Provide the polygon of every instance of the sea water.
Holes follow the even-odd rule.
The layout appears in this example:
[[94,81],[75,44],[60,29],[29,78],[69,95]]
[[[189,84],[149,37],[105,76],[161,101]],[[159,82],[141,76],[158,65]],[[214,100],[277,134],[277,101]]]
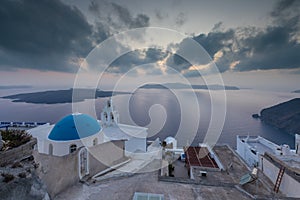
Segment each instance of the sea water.
[[[259,135],[279,144],[287,144],[294,149],[294,136],[288,134],[262,123],[259,119],[252,118],[252,114],[257,113],[262,109],[300,96],[300,94],[290,93],[264,91],[245,89],[230,91],[225,91],[226,99],[223,98],[221,91],[194,90],[179,90],[176,92],[185,98],[183,102],[179,100],[174,92],[166,89],[137,89],[134,94],[118,95],[113,97],[114,104],[120,115],[120,122],[123,123],[148,127],[149,139],[152,140],[158,137],[162,139],[168,136],[174,136],[179,139],[178,144],[183,146],[189,143],[196,145],[202,142],[207,135],[212,133],[208,129],[209,125],[212,130],[221,122],[213,118],[211,109],[224,110],[221,107],[225,100],[226,109],[225,118],[223,127],[220,131],[220,135],[216,139],[216,143],[226,143],[234,147],[236,146],[236,135]],[[72,103],[56,104],[48,104],[16,103],[8,99],[4,99],[0,98],[0,121],[22,121],[45,122],[55,123],[64,116],[72,113]],[[86,108],[87,112],[95,110],[99,119],[101,110],[108,98],[100,98],[95,101],[89,100],[83,102],[75,103]],[[24,89],[20,90],[0,90],[0,96],[35,91],[33,89]],[[189,104],[189,99],[196,96],[197,100],[197,105]],[[150,110],[154,106],[160,109],[151,113]],[[184,124],[184,128],[179,128],[182,122]],[[129,104],[124,100],[129,98]],[[181,110],[182,106],[188,109]],[[218,98],[214,101],[210,98]],[[197,120],[194,116],[200,116]],[[193,112],[199,112],[198,114]]]

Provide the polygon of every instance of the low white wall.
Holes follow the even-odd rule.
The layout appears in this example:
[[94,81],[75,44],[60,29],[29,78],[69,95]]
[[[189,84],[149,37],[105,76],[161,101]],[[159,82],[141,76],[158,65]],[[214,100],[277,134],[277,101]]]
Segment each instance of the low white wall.
[[[300,183],[287,174],[285,173],[284,173],[281,184],[279,190],[288,197],[294,197],[299,198],[300,196]],[[280,169],[272,163],[266,159],[264,158],[262,159],[263,173],[275,184],[277,179],[278,173]]]
[[242,142],[242,141],[238,136],[237,138],[237,152],[243,159],[247,164],[248,166],[252,167],[258,163],[258,165],[260,161],[259,158],[260,157],[258,152],[257,151],[256,155],[252,153],[250,147],[246,142]]
[[129,139],[130,140],[125,141],[125,148],[126,152],[133,153],[137,151],[146,152],[146,138],[139,138],[133,137]]

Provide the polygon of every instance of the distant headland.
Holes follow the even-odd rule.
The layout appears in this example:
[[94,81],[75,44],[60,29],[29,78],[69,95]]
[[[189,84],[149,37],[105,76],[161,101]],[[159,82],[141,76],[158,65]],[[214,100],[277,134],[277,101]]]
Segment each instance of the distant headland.
[[114,95],[123,94],[129,94],[125,92],[119,92],[107,91],[88,89],[76,89],[78,92],[78,96],[77,94],[75,98],[73,98],[73,89],[71,88],[72,89],[63,90],[59,90],[47,91],[28,93],[24,93],[0,97],[6,99],[12,99],[14,103],[15,102],[21,102],[39,104],[55,104],[64,103],[81,102],[87,99],[99,98],[110,97]]
[[300,134],[300,98],[296,98],[289,101],[261,110],[260,115],[260,119],[267,124],[293,135],[296,133]]
[[235,86],[231,86],[213,85],[190,85],[182,83],[167,83],[163,84],[146,84],[140,87],[140,88],[147,89],[191,89],[189,88],[195,89],[212,90],[239,90],[239,88]]

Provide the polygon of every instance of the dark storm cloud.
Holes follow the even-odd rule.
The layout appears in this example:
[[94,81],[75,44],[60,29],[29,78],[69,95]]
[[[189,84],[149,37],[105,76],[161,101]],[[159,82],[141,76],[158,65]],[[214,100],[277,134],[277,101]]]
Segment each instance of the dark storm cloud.
[[[266,28],[244,27],[240,27],[235,29],[223,30],[222,23],[217,23],[212,30],[212,31],[207,34],[201,34],[192,38],[203,46],[203,47],[213,59],[217,52],[221,52],[222,56],[215,60],[220,72],[223,72],[228,70],[239,71],[243,71],[277,69],[287,69],[300,68],[300,58],[299,54],[300,50],[300,1],[286,0],[288,1],[281,1],[275,6],[273,11],[270,14],[273,23]],[[173,57],[173,64],[184,70],[190,67],[189,63],[180,58]],[[185,74],[188,75],[195,76],[194,72]],[[184,42],[183,40],[179,46],[179,52],[180,49]],[[200,64],[206,64],[204,62]]]
[[175,22],[177,26],[181,26],[186,22],[187,18],[185,14],[186,13],[180,12],[176,17]]
[[89,6],[89,10],[93,13],[94,13],[97,18],[96,23],[99,23],[100,28],[101,27],[106,27],[105,29],[110,31],[112,33],[129,29],[149,26],[149,22],[150,18],[147,15],[143,14],[138,14],[135,16],[132,15],[128,9],[118,4],[110,2],[93,0]]
[[133,28],[144,27],[149,25],[149,17],[143,14],[139,14],[135,17],[132,16],[128,9],[125,8],[115,3],[111,3],[112,6],[115,11],[114,13],[116,13],[120,21],[124,24],[128,25],[129,28]]
[[217,53],[220,49],[227,48],[231,49],[232,48],[234,35],[235,34],[234,30],[231,29],[224,32],[211,32],[206,35],[207,34],[201,34],[192,38],[202,45],[205,50],[209,53],[209,55],[213,57],[215,53]]
[[[209,34],[200,34],[192,38],[201,45],[216,63],[220,72],[224,72],[229,70],[236,71],[243,71],[277,69],[287,69],[300,68],[300,32],[299,19],[300,1],[294,1],[289,0],[285,1],[280,1],[275,5],[273,10],[269,15],[273,23],[265,28],[247,27],[240,27],[233,29],[224,29],[222,22],[217,23]],[[203,52],[198,53],[193,49],[189,47],[187,40],[184,40],[180,43],[174,45],[178,47],[177,55],[169,55],[166,64],[176,70],[187,76],[198,76],[199,74],[196,70],[189,71],[191,63],[179,55],[183,52],[188,53],[190,58],[204,58],[200,62],[196,59],[196,64],[201,65],[208,64],[211,60],[206,57]],[[162,56],[154,57],[146,54],[145,51],[141,52],[137,51],[124,56],[113,63],[113,72],[123,72],[135,66],[144,64],[148,62],[153,62],[161,60],[167,57],[167,54],[161,54]],[[119,17],[124,17],[123,24],[131,24],[133,18],[126,10],[118,9]],[[179,13],[175,20],[178,26],[183,25],[186,20],[185,13]],[[150,52],[155,52],[155,55],[160,55],[160,51],[152,49]],[[157,11],[158,19],[162,18]],[[204,70],[204,74],[210,72]]]
[[[194,40],[200,44],[204,50],[199,52],[199,49],[196,49],[191,46],[190,41],[192,39],[185,39],[177,45],[177,53],[169,57],[167,62],[168,66],[169,66],[177,70],[182,72],[188,69],[191,65],[191,63],[198,65],[203,65],[207,64],[211,61],[210,57],[214,57],[215,54],[222,49],[232,49],[233,47],[234,30],[231,29],[223,32],[218,31],[214,31],[207,34],[201,34],[192,38]],[[196,72],[187,73],[184,75],[189,76],[196,76],[200,74]],[[179,55],[188,55],[189,60]],[[220,28],[222,23],[218,23],[216,30]],[[220,67],[220,71],[225,71],[227,70]]]
[[[45,70],[75,72],[79,65],[79,60],[87,55],[92,48],[110,36],[119,32],[134,28],[150,26],[150,19],[147,15],[141,14],[134,15],[125,7],[115,3],[104,1],[90,1],[89,10],[96,16],[94,25],[89,24],[83,15],[77,8],[66,5],[57,0],[2,0],[0,6],[0,22],[1,26],[0,37],[0,70],[12,70],[20,68],[29,68]],[[228,70],[243,71],[262,69],[285,69],[300,68],[300,13],[300,1],[287,0],[278,2],[270,14],[272,24],[265,28],[241,27],[234,29],[224,29],[222,23],[217,23],[209,33],[197,35],[193,37],[207,52],[214,59],[215,55],[219,54],[216,63],[221,73]],[[133,51],[119,58],[111,64],[110,72],[123,73],[138,65],[160,61],[168,57],[167,65],[183,73],[192,65],[181,56],[163,52],[159,49],[151,48],[150,49]],[[189,48],[185,39],[177,45],[179,54],[182,49],[193,57],[199,57],[194,50]],[[175,19],[176,24],[181,27],[187,20],[186,13],[179,13]],[[163,16],[158,9],[155,13],[157,19],[162,20],[168,15]],[[194,76],[198,74],[190,71],[186,76]],[[209,59],[204,59],[199,65],[208,63]],[[110,53],[116,51],[117,47],[107,51]],[[137,35],[133,37],[137,39],[143,36]]]
[[291,11],[291,7],[293,10],[293,6],[296,2],[297,4],[297,0],[281,0],[275,7],[273,11],[271,12],[271,16],[276,17],[281,16],[281,14],[287,10]]
[[168,18],[168,13],[164,12],[160,11],[162,10],[156,9],[155,9],[154,13],[155,11],[155,17],[159,20],[165,20],[163,19]]
[[[114,3],[110,3],[108,11],[111,13],[110,18],[101,15],[94,25],[89,24],[83,14],[75,7],[64,4],[59,0],[2,0],[0,6],[0,22],[1,26],[0,37],[0,70],[13,70],[21,68],[56,71],[76,72],[79,66],[81,58],[85,57],[93,47],[113,34],[121,27],[127,29],[146,26],[149,25],[149,17],[145,15],[141,14],[134,16],[125,8]],[[91,11],[96,12],[103,8],[103,5],[92,2],[90,8]],[[104,10],[107,5],[104,4]]]
[[300,28],[299,24],[300,18],[300,5],[299,1],[294,1],[289,0],[285,1],[280,1],[275,7],[271,14],[274,24],[246,38],[240,40],[240,48],[236,57],[241,61],[236,67],[236,70],[242,71],[260,69],[285,69],[300,68],[300,58],[299,54],[300,50]]
[[[112,63],[108,69],[109,72],[116,73],[125,73],[131,69],[137,66],[146,64],[155,63],[162,60],[167,57],[168,53],[161,50],[157,48],[148,48],[148,49],[132,51],[122,56],[121,56]],[[157,74],[157,69],[153,69],[155,74]],[[151,69],[147,72],[151,73]]]
[[237,66],[237,70],[243,71],[247,70],[262,69],[283,69],[300,68],[300,59],[299,55],[300,49],[300,44],[296,40],[292,40],[290,36],[291,32],[287,27],[279,27],[270,27],[263,32],[261,32],[254,37],[248,38],[242,41],[243,43],[243,49],[241,49],[237,58],[241,61]]
[[2,0],[0,6],[0,22],[1,26],[0,37],[0,47],[1,65],[22,68],[37,68],[43,70],[58,70],[73,71],[73,66],[67,63],[74,56],[83,56],[90,48],[90,42],[89,37],[92,32],[91,26],[86,21],[84,17],[77,8],[67,6],[57,0],[41,0],[37,1],[31,0],[20,0],[16,1],[6,0]]

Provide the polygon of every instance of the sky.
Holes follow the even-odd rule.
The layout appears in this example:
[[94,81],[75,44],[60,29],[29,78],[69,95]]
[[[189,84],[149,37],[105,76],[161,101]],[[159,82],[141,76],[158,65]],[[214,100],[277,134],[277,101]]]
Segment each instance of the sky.
[[[226,85],[235,85],[240,87],[279,91],[291,91],[300,89],[300,1],[294,0],[209,0],[191,0],[187,1],[181,0],[148,1],[134,0],[92,0],[88,1],[76,0],[2,0],[0,4],[0,85],[24,85],[58,87],[72,87],[80,71],[87,86],[92,86],[99,77],[99,67],[106,70],[100,84],[108,88],[113,85],[126,75],[126,83],[131,84],[138,78],[151,81],[160,82],[166,81],[173,82],[178,80],[173,75],[179,75],[194,84],[203,83],[220,75]],[[191,39],[201,46],[201,50],[191,47]],[[105,49],[100,55],[93,55],[102,48],[101,44],[106,44]],[[112,55],[116,56],[111,62],[106,63]],[[113,44],[106,42],[114,38]]]

